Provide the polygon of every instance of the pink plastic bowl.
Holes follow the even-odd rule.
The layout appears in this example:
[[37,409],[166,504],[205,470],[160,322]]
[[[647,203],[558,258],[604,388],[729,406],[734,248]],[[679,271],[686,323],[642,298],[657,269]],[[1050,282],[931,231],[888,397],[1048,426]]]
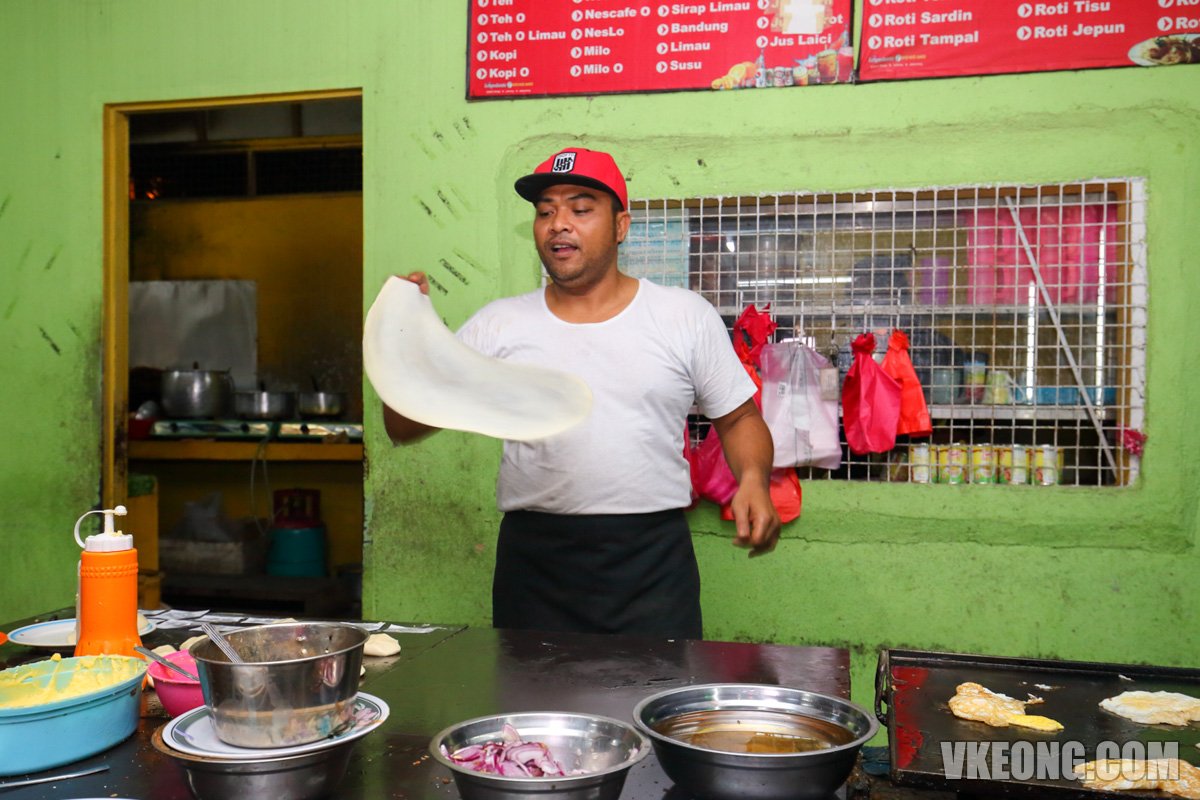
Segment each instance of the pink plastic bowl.
[[[193,681],[155,662],[149,662],[148,673],[153,679],[156,692],[165,710],[172,718],[204,704],[201,684],[197,681]],[[193,673],[198,674],[195,660],[188,651],[177,651],[167,655],[166,658]]]

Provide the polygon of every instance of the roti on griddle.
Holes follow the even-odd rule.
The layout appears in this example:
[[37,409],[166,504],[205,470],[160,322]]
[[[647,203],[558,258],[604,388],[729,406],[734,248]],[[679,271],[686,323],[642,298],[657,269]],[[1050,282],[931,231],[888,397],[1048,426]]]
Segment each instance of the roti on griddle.
[[1085,788],[1107,791],[1160,791],[1190,800],[1200,800],[1200,769],[1181,759],[1157,759],[1149,760],[1127,759],[1108,759],[1084,763],[1075,769],[1074,777],[1082,781]]

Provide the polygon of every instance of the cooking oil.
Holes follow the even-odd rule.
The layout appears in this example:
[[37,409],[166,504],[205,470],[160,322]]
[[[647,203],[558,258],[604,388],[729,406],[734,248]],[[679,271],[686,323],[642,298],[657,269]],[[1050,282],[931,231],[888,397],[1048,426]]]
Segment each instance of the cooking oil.
[[736,753],[773,754],[790,754],[822,750],[851,742],[854,737],[850,731],[834,722],[802,714],[740,709],[718,709],[684,713],[664,720],[652,727],[661,734],[697,747]]

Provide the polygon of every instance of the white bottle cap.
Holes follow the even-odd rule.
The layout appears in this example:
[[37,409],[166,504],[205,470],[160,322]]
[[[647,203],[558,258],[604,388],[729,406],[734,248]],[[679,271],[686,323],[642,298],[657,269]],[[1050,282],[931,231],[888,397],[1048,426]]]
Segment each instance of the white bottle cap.
[[[114,508],[87,512],[78,519],[75,525],[74,534],[77,543],[88,552],[113,552],[133,549],[133,536],[114,529],[114,516],[123,516],[127,514],[127,510],[123,505],[119,505]],[[103,514],[105,518],[104,532],[86,538],[86,542],[80,538],[79,527],[85,517],[91,514]]]

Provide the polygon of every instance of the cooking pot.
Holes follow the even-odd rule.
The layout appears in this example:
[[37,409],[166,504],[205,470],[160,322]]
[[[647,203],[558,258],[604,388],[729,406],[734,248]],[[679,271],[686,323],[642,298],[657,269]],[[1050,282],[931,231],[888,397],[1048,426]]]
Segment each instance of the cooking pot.
[[346,396],[344,392],[314,391],[298,393],[298,411],[301,418],[334,418],[340,416],[345,408]]
[[161,384],[161,404],[167,417],[181,419],[213,418],[223,416],[229,409],[233,392],[233,382],[229,371],[201,370],[195,364],[193,369],[170,369],[163,372]]
[[293,392],[258,390],[260,391],[239,391],[234,394],[234,411],[239,418],[246,419],[269,420],[285,419],[292,416],[295,397]]

